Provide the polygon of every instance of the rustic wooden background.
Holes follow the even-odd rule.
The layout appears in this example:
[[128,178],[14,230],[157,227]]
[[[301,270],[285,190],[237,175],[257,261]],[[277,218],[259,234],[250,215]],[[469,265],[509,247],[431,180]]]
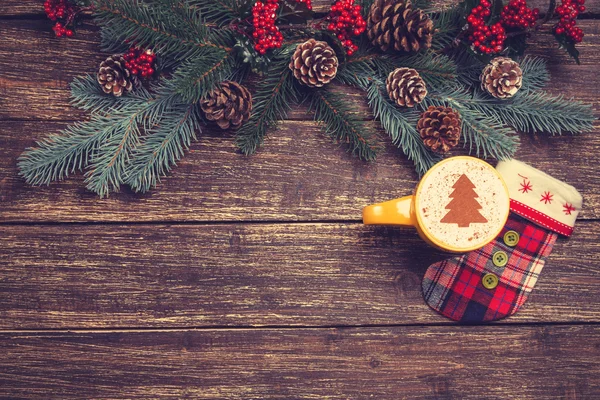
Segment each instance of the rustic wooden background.
[[[585,197],[585,208],[572,239],[560,239],[530,299],[518,314],[499,323],[482,326],[457,326],[430,310],[421,298],[420,281],[428,265],[446,256],[428,249],[410,230],[361,226],[360,218],[363,205],[409,193],[417,181],[410,162],[389,143],[375,164],[354,160],[320,133],[303,107],[294,111],[278,130],[272,132],[257,155],[248,158],[236,152],[231,134],[208,131],[159,188],[143,196],[125,191],[102,201],[84,189],[81,175],[43,189],[26,186],[16,173],[16,157],[36,140],[85,116],[68,106],[68,84],[74,76],[93,71],[105,55],[99,51],[97,29],[88,22],[72,40],[55,39],[42,12],[41,0],[0,0],[0,398],[43,398],[373,399],[423,398],[428,399],[600,399],[600,179],[598,129],[575,137],[523,136],[518,158],[575,185]],[[547,36],[535,39],[531,52],[548,57],[553,80],[549,90],[589,102],[599,110],[600,0],[592,0],[580,22],[587,35],[580,47],[583,65],[577,66]],[[358,112],[368,115],[362,94],[350,90]],[[316,8],[324,11],[328,0],[314,1]],[[545,0],[532,2],[544,8]]]

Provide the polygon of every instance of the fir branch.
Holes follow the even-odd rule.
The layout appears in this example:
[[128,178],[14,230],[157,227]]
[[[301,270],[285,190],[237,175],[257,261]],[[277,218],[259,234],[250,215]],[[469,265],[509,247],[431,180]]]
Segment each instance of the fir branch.
[[380,56],[377,55],[369,54],[367,55],[349,59],[347,62],[341,64],[338,69],[335,79],[341,83],[367,90],[373,78],[376,74],[373,59]]
[[117,97],[111,94],[107,94],[102,90],[95,77],[89,75],[76,78],[70,83],[71,93],[71,104],[77,108],[94,113],[106,114],[117,109],[127,106],[134,99],[144,101],[152,96],[142,85],[135,87],[133,91],[122,97]]
[[390,72],[397,68],[404,67],[412,68],[416,69],[427,84],[432,86],[447,85],[448,82],[456,79],[458,75],[457,67],[453,60],[446,56],[437,54],[433,52],[425,52],[417,55],[401,57],[388,55],[374,58],[372,61],[382,80],[385,80]]
[[[162,55],[182,59],[192,56],[199,49],[208,47],[231,51],[229,40],[233,37],[228,29],[212,30],[207,27],[200,14],[190,7],[180,7],[178,0],[164,0],[150,4],[139,1],[121,0],[92,0],[95,12],[95,17],[101,26],[108,27],[108,31],[102,35],[105,39],[105,46],[112,49],[115,43],[132,42],[144,47],[151,47]],[[106,43],[107,38],[113,43]]]
[[89,129],[89,125],[98,125],[102,119],[99,115],[84,123],[77,123],[67,128],[60,134],[52,134],[36,143],[37,147],[27,149],[18,159],[19,175],[23,177],[29,185],[48,185],[53,181],[63,180],[71,173],[84,169],[89,163],[88,155],[93,152],[112,135],[113,131],[109,125],[104,124],[102,129]]
[[109,120],[108,125],[110,132],[106,140],[102,144],[102,148],[91,156],[89,166],[91,169],[86,172],[85,177],[86,188],[98,194],[101,198],[105,197],[112,191],[118,191],[123,180],[123,176],[130,156],[134,148],[138,143],[141,133],[136,119],[141,112],[141,111],[125,118],[118,122]]
[[[175,94],[169,93],[167,89],[162,89],[158,95],[138,104],[136,108],[120,110],[104,118],[105,124],[112,133],[97,151],[92,153],[89,162],[89,170],[85,173],[87,189],[96,193],[101,197],[106,197],[112,191],[118,191],[121,184],[125,182],[126,174],[134,150],[139,143],[142,132],[148,132],[158,125],[167,111],[173,109],[178,98]],[[92,124],[90,128],[95,128]]]
[[118,108],[113,108],[109,114],[95,113],[89,121],[72,125],[59,134],[52,135],[38,142],[36,148],[28,148],[19,159],[20,174],[32,185],[49,185],[52,181],[65,179],[70,173],[90,167],[92,169],[86,173],[86,182],[89,189],[104,197],[112,190],[116,190],[123,181],[123,176],[132,152],[138,141],[142,131],[150,130],[156,125],[166,111],[173,107],[174,96],[165,92],[155,96],[146,91],[140,91],[137,96],[123,97]]
[[363,160],[371,161],[375,159],[376,155],[376,150],[374,145],[370,141],[368,132],[363,122],[359,120],[351,114],[351,107],[346,104],[337,96],[323,89],[314,89],[309,94],[311,101],[309,109],[315,111],[315,120],[319,122],[323,127],[325,132],[340,143],[344,143],[348,145],[348,149],[353,155],[357,155]]
[[434,23],[435,34],[433,35],[431,48],[436,51],[439,51],[451,46],[454,41],[462,30],[461,21],[464,16],[464,10],[461,5],[441,10],[434,10],[428,14]]
[[390,136],[393,144],[401,148],[405,155],[414,162],[417,173],[421,176],[436,163],[440,160],[440,157],[427,149],[415,127],[420,114],[414,110],[400,109],[390,102],[382,82],[373,82],[369,87],[367,92],[369,104],[373,111],[376,119],[378,119],[384,129]]
[[176,91],[189,103],[196,102],[205,97],[222,81],[232,73],[235,63],[231,53],[218,49],[206,49],[189,61],[181,65],[174,74],[172,80],[172,84]]
[[449,55],[453,60],[457,66],[458,75],[457,82],[468,88],[480,85],[480,76],[485,65],[471,50],[455,49]]
[[135,150],[124,180],[136,192],[146,192],[156,186],[160,181],[160,177],[165,175],[177,161],[183,157],[185,151],[189,148],[191,141],[196,139],[196,132],[200,130],[201,119],[198,104],[186,104],[182,103],[174,106],[172,110],[165,114],[160,123]]
[[253,96],[253,108],[251,118],[236,132],[236,144],[242,152],[247,155],[253,154],[262,143],[266,134],[268,128],[275,125],[276,121],[285,119],[288,112],[292,104],[299,101],[300,95],[297,88],[294,84],[294,79],[288,67],[289,59],[289,51],[284,49],[278,59],[275,59],[267,77]]
[[476,156],[486,158],[491,156],[499,160],[510,158],[514,155],[518,147],[519,140],[514,131],[501,123],[498,119],[485,114],[478,109],[469,107],[468,104],[476,104],[471,95],[465,92],[463,88],[458,87],[447,87],[431,92],[420,105],[425,110],[429,105],[450,107],[458,111],[461,117],[462,125],[462,135],[465,141],[465,145],[469,147],[470,153],[474,151]]
[[550,81],[550,74],[547,68],[545,60],[538,57],[526,56],[521,60],[520,65],[523,74],[521,91],[533,91],[541,89]]
[[217,25],[218,26],[223,26],[231,22],[240,17],[241,11],[240,4],[240,0],[188,0],[188,5],[196,9],[205,20]]
[[473,101],[468,107],[523,132],[534,133],[547,133],[553,135],[560,135],[564,133],[578,133],[584,131],[589,131],[593,129],[593,123],[596,119],[591,106],[571,99],[566,99],[562,95],[556,96],[540,91],[529,92],[520,90],[513,98],[506,100],[485,100]]

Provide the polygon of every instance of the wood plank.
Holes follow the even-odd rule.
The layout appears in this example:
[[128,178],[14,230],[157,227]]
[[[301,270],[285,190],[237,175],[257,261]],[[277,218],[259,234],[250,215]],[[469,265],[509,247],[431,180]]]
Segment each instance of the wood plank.
[[[428,266],[449,256],[431,250],[410,230],[366,227],[359,224],[339,223],[335,224],[309,223],[303,224],[130,225],[0,226],[0,329],[65,329],[245,326],[308,326],[452,323],[428,308],[421,295],[421,280]],[[597,241],[600,222],[582,222],[570,240],[560,239],[551,255],[534,291],[522,310],[503,322],[600,322],[597,300],[600,296],[600,245]]]
[[[51,120],[77,120],[83,118],[85,114],[69,106],[69,84],[75,76],[95,73],[97,66],[106,56],[99,50],[97,28],[87,24],[82,27],[76,38],[69,40],[61,40],[53,38],[44,20],[37,21],[4,21],[0,28],[0,69],[1,73],[0,82],[0,120],[12,119]],[[553,39],[548,35],[539,35],[531,47],[532,53],[549,58],[553,81],[549,89],[554,92],[562,93],[590,103],[597,103],[597,94],[595,88],[600,82],[596,67],[600,61],[600,21],[586,20],[580,22],[586,33],[586,41],[580,45],[583,66],[577,66],[563,50],[557,48]],[[359,115],[370,115],[363,95],[359,91],[346,89],[348,99],[355,102]],[[290,119],[311,119],[306,113],[306,108],[296,108],[290,114]]]
[[[0,16],[13,16],[20,15],[43,14],[43,8],[41,4],[38,0],[3,0],[0,4]],[[327,12],[333,2],[332,0],[313,0],[312,2],[314,11],[320,13]],[[600,0],[588,0],[586,3],[586,10],[585,15],[600,13]],[[533,8],[538,7],[543,14],[548,6],[548,0],[529,0],[528,5]],[[433,3],[443,6],[447,5],[451,1],[447,0],[434,0]]]
[[93,399],[132,398],[265,399],[399,399],[541,399],[594,399],[600,397],[600,333],[596,326],[543,326],[512,328],[496,327],[426,327],[290,330],[234,330],[151,332],[0,333],[0,396],[13,399],[82,398]]
[[[125,188],[119,193],[102,200],[86,190],[81,173],[47,187],[30,187],[18,176],[17,159],[21,152],[49,132],[59,131],[66,123],[12,121],[3,123],[0,147],[5,150],[0,160],[0,222],[39,221],[56,222],[79,221],[224,221],[259,220],[263,221],[292,220],[360,220],[362,207],[371,203],[410,194],[418,182],[412,164],[381,132],[382,150],[376,162],[368,163],[355,159],[330,141],[312,122],[290,121],[281,124],[277,131],[273,131],[257,154],[247,157],[238,153],[231,135],[207,131],[167,178],[154,190],[147,194],[135,194]],[[521,135],[522,145],[516,157],[570,183],[581,191],[585,199],[585,207],[580,217],[586,219],[600,218],[600,184],[596,160],[600,147],[600,136],[595,131],[578,136],[552,137]],[[572,160],[568,165],[556,160]]]

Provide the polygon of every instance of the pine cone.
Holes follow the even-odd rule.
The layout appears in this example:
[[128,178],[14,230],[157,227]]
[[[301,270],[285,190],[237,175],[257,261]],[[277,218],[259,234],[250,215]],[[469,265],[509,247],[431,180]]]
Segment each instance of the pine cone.
[[249,119],[252,108],[252,96],[248,89],[234,81],[225,81],[220,83],[220,87],[216,88],[208,94],[208,96],[200,101],[201,108],[205,114],[206,119],[216,122],[221,129],[227,129],[231,126],[237,128]]
[[119,98],[124,93],[130,92],[133,88],[136,79],[125,66],[126,61],[121,55],[116,54],[109,57],[101,63],[97,76],[97,80],[106,94],[111,93]]
[[446,153],[452,148],[456,146],[459,142],[461,130],[461,123],[460,116],[456,111],[451,108],[430,106],[422,115],[417,124],[417,128],[426,147],[437,153]]
[[481,87],[494,97],[501,99],[506,99],[515,95],[522,85],[522,71],[518,63],[507,57],[495,57],[484,69],[480,77],[481,83]]
[[389,97],[400,106],[413,107],[418,103],[419,103],[427,96],[427,91],[425,83],[416,70],[414,69],[404,67],[402,68],[398,68],[391,72],[387,78],[386,85]]
[[334,50],[325,42],[312,39],[298,45],[292,57],[289,67],[292,70],[294,77],[302,83],[310,87],[321,87],[330,82],[336,76],[338,67],[338,60]]
[[413,9],[410,0],[375,0],[370,9],[367,22],[368,26],[367,34],[369,39],[373,45],[378,47],[383,51],[392,50],[410,52],[430,48],[434,29],[433,21],[420,9]]

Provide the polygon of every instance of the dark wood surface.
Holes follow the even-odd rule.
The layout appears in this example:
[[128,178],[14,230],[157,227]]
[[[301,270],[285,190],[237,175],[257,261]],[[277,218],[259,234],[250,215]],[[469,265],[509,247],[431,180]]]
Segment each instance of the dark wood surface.
[[[207,130],[170,176],[148,195],[136,195],[126,190],[101,201],[83,188],[81,175],[44,188],[27,187],[17,175],[16,157],[34,141],[86,116],[68,106],[68,84],[74,76],[92,72],[105,55],[99,51],[97,29],[88,22],[71,41],[55,39],[41,11],[41,0],[1,0],[0,5],[0,398],[54,398],[369,399],[600,399],[600,180],[598,128],[578,136],[553,137],[522,135],[518,158],[578,187],[586,202],[573,238],[559,240],[528,302],[518,314],[495,325],[459,327],[430,310],[421,298],[420,283],[427,266],[447,256],[424,245],[411,230],[361,226],[360,211],[365,204],[410,193],[417,180],[410,163],[382,133],[379,139],[385,149],[374,164],[356,161],[321,134],[304,108],[296,108],[253,158],[237,154],[231,134]],[[587,1],[587,10],[580,24],[586,32],[581,66],[575,65],[547,36],[537,38],[531,53],[548,57],[553,80],[548,90],[591,103],[600,112],[598,64],[600,60],[600,1]],[[361,93],[340,89],[354,101],[358,115],[371,118]],[[322,11],[329,1],[312,1]]]

